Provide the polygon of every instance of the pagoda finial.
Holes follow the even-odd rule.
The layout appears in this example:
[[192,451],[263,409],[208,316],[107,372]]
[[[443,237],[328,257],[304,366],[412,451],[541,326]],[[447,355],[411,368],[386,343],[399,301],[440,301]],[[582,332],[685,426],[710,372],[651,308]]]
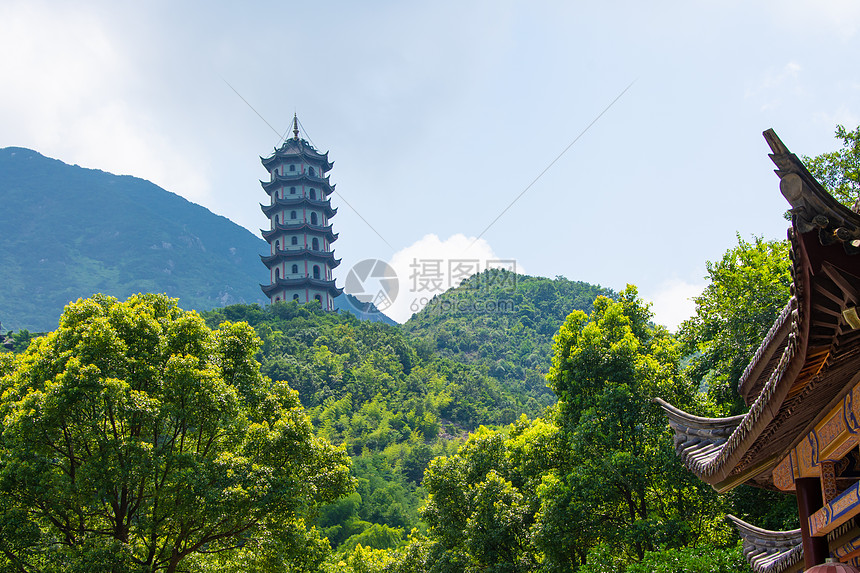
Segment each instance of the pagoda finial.
[[293,127],[294,139],[294,140],[298,140],[299,138],[299,131],[297,119],[297,113],[294,113]]

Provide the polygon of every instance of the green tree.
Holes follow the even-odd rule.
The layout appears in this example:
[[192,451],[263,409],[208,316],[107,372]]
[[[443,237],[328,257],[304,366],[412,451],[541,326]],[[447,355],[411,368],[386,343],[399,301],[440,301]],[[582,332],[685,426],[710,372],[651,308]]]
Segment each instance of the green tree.
[[[429,528],[430,545],[420,540],[411,544],[425,549],[432,564],[428,570],[435,573],[478,572],[513,573],[533,570],[536,561],[529,533],[534,514],[533,493],[523,488],[523,482],[513,483],[518,474],[508,449],[509,442],[504,433],[481,426],[453,456],[434,458],[425,474],[424,484],[430,495],[427,505],[422,509],[422,515]],[[522,419],[517,425],[526,425]],[[413,554],[407,549],[407,557]]]
[[719,261],[706,263],[709,281],[701,296],[695,298],[696,314],[680,326],[679,336],[691,358],[688,375],[699,382],[708,395],[712,414],[722,416],[744,413],[746,407],[737,391],[738,381],[749,361],[788,300],[791,280],[787,241],[768,241],[756,236],[750,243],[738,236],[738,245],[727,251]]
[[[551,560],[578,556],[581,563],[591,544],[598,541],[612,544],[624,561],[639,560],[659,545],[680,546],[695,540],[702,531],[692,531],[687,521],[695,515],[694,501],[699,494],[691,478],[678,470],[680,465],[671,450],[671,441],[662,412],[651,402],[656,396],[685,405],[692,400],[693,389],[679,373],[680,346],[663,327],[651,327],[649,309],[638,297],[635,287],[627,287],[616,302],[604,297],[596,298],[591,316],[572,312],[556,336],[553,361],[548,380],[559,397],[559,424],[568,445],[564,450],[567,455],[554,476],[546,477],[541,489],[542,505],[538,521],[538,539]],[[579,532],[567,539],[558,537],[559,523],[573,519],[580,523]],[[669,470],[682,481],[675,486],[663,479]],[[553,563],[562,570],[571,563]]]
[[[162,295],[137,295],[124,302],[98,295],[68,305],[55,332],[33,340],[27,350],[3,368],[0,392],[0,570],[47,571],[175,572],[185,560],[203,552],[224,552],[280,530],[312,538],[301,519],[310,504],[336,499],[350,488],[346,454],[316,437],[293,389],[262,376],[254,356],[261,341],[247,324],[226,322],[212,332],[196,313],[179,310],[175,300]],[[303,542],[283,543],[301,552]]]
[[652,326],[650,311],[630,286],[615,300],[598,296],[590,314],[572,312],[556,335],[549,383],[560,399],[545,419],[529,421],[524,417],[502,431],[479,428],[453,456],[433,459],[422,481],[430,496],[422,515],[429,528],[425,539],[414,538],[402,553],[402,571],[428,570],[435,573],[483,571],[512,572],[541,570],[546,573],[574,571],[611,550],[609,561],[618,571],[643,560],[654,550],[694,545],[707,535],[713,543],[729,543],[727,528],[720,519],[720,504],[712,491],[684,469],[672,450],[672,439],[662,411],[651,399],[658,396],[686,407],[694,401],[695,388],[680,370],[681,346],[664,328]]
[[[700,297],[696,297],[696,314],[680,326],[679,335],[690,358],[686,375],[700,383],[708,398],[703,414],[725,416],[743,413],[747,409],[737,390],[740,376],[788,300],[791,280],[787,241],[768,241],[756,236],[750,243],[738,237],[738,245],[727,251],[719,261],[707,263],[709,283]],[[727,510],[762,527],[773,529],[790,529],[796,527],[796,505],[792,497],[773,492],[742,486],[722,498]]]
[[835,131],[836,138],[842,140],[842,149],[812,157],[803,156],[803,161],[809,170],[824,187],[845,206],[852,208],[860,196],[860,125],[852,131],[838,124]]

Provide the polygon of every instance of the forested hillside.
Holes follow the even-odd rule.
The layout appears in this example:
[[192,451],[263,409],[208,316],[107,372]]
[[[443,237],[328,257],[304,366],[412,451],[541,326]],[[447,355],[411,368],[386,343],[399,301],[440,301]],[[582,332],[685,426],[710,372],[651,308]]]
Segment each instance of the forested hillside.
[[263,308],[256,305],[236,305],[204,313],[208,324],[213,328],[225,321],[246,321],[256,330],[263,342],[258,356],[262,373],[297,390],[319,436],[344,447],[352,458],[353,475],[358,479],[356,492],[321,512],[318,524],[334,546],[352,548],[359,544],[383,549],[400,546],[413,528],[420,527],[418,510],[427,497],[421,486],[425,470],[432,457],[453,453],[467,434],[482,425],[501,425],[513,422],[526,410],[526,398],[505,388],[479,364],[465,364],[432,351],[425,343],[412,341],[398,326],[361,321],[351,315],[324,312],[317,307],[289,302]]
[[404,331],[419,344],[439,354],[467,364],[480,365],[504,387],[525,400],[525,413],[538,416],[542,409],[555,401],[555,397],[547,386],[545,377],[549,369],[553,337],[568,315],[575,310],[590,312],[596,296],[616,297],[612,290],[584,282],[569,280],[563,277],[552,279],[514,274],[503,270],[488,270],[465,281],[459,286],[436,297],[421,311],[410,318],[403,326]]

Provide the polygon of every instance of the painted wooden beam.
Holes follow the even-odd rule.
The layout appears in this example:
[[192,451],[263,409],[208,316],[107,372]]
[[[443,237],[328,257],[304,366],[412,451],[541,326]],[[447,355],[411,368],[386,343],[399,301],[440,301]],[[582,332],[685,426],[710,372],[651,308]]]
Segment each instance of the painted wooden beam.
[[821,463],[825,461],[839,461],[860,443],[860,382],[853,389],[787,454],[777,465],[772,472],[774,485],[782,491],[794,491],[796,478],[821,477]]
[[809,524],[810,534],[814,537],[822,537],[860,513],[860,482],[857,482],[843,492],[831,502],[824,505],[809,517]]

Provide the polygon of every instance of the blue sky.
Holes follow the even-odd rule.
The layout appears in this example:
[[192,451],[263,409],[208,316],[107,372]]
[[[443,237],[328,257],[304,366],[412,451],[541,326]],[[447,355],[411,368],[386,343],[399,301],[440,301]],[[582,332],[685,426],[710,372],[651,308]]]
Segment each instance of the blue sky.
[[[852,1],[672,2],[317,2],[257,2],[239,6],[218,2],[74,3],[5,0],[0,6],[0,146],[24,146],[70,163],[146,178],[256,232],[267,224],[257,204],[266,197],[256,181],[267,176],[258,159],[272,150],[284,133],[295,110],[313,143],[335,160],[337,255],[342,258],[341,279],[353,264],[368,257],[400,262],[420,258],[512,259],[529,274],[566,277],[620,289],[632,282],[655,307],[658,320],[673,327],[691,309],[688,299],[702,287],[706,260],[715,260],[741,236],[785,237],[784,207],[761,132],[772,126],[794,153],[811,155],[835,149],[834,125],[860,123],[860,81],[858,71],[860,4]],[[470,249],[464,250],[626,87],[631,86]],[[224,82],[228,82],[266,121],[261,120]]]

